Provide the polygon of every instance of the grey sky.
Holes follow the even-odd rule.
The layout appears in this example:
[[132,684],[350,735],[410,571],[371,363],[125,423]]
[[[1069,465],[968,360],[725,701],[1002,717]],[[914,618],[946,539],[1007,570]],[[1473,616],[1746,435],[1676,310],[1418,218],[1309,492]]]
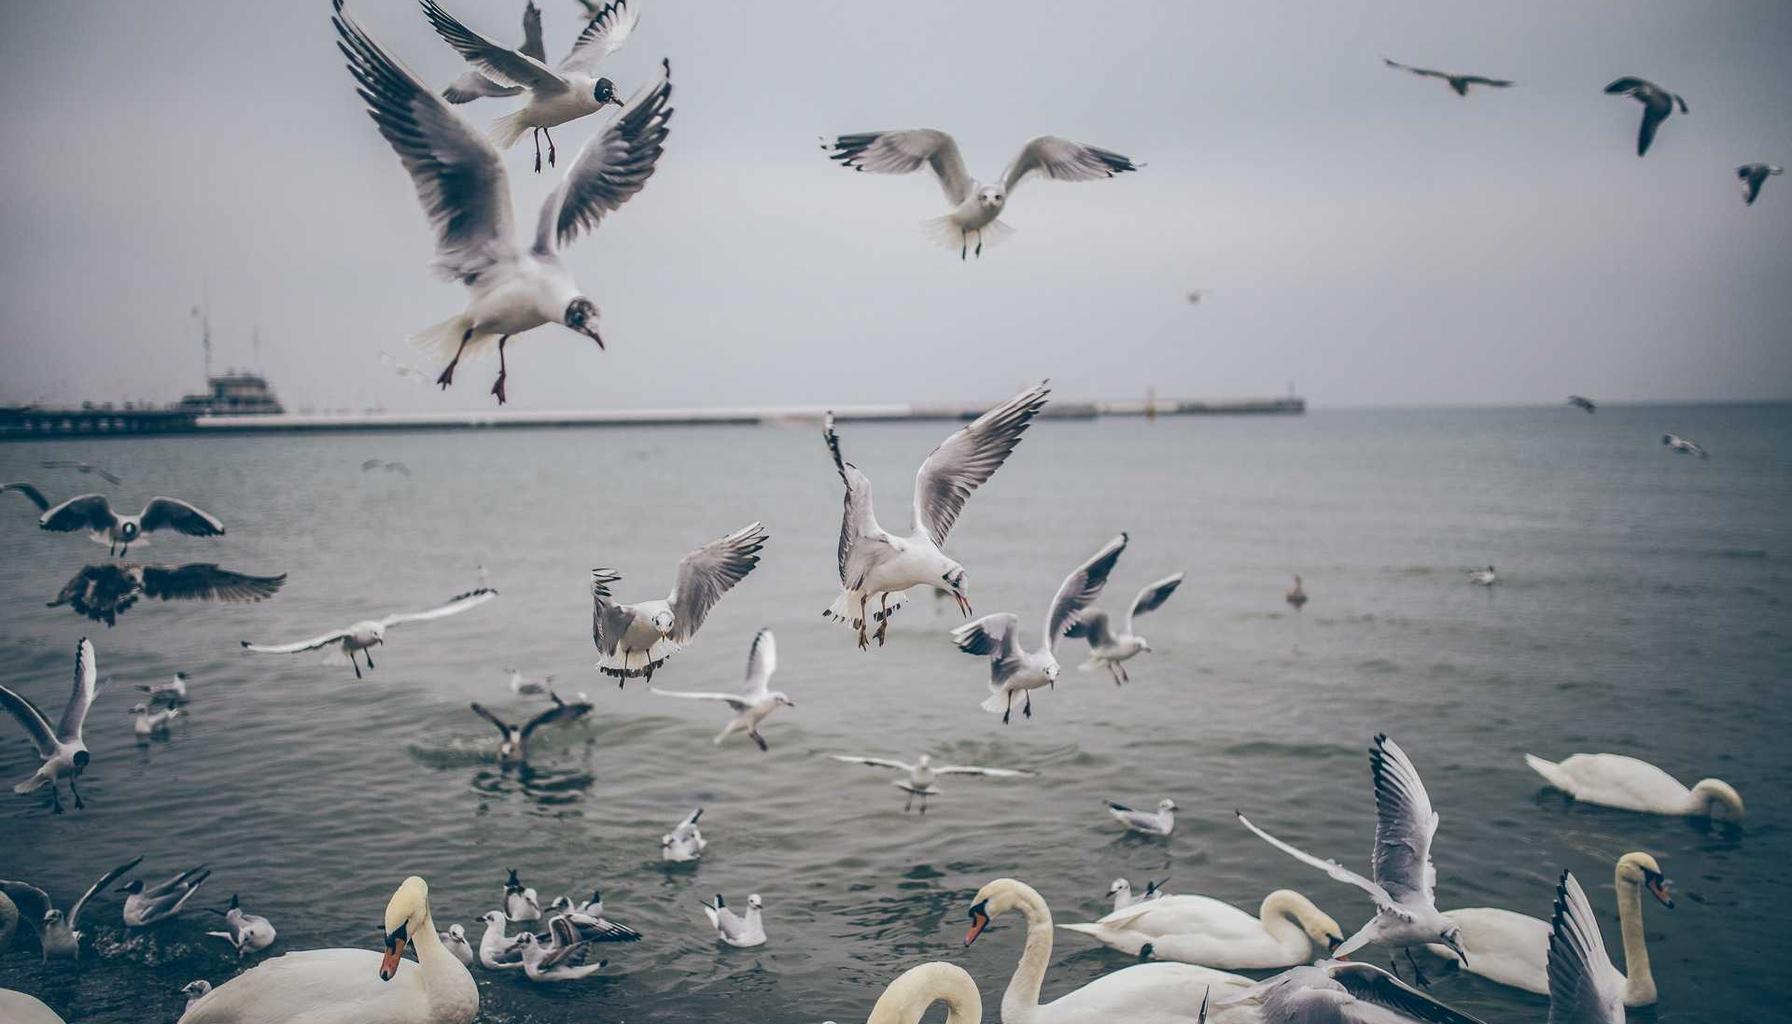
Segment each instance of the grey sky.
[[[1298,390],[1323,404],[1556,401],[1570,390],[1606,399],[1792,396],[1792,176],[1769,181],[1757,206],[1744,208],[1732,169],[1753,160],[1792,164],[1792,6],[1783,3],[1285,4],[943,0],[736,3],[648,0],[639,32],[607,68],[627,95],[670,56],[677,112],[659,172],[643,192],[569,253],[576,275],[600,308],[608,353],[560,327],[538,328],[512,348],[513,408],[856,402],[994,397],[1048,374],[1065,396],[1238,395]],[[407,384],[378,365],[381,349],[433,372],[405,337],[461,308],[462,290],[427,275],[432,241],[405,174],[362,110],[334,47],[327,2],[237,2],[0,4],[0,60],[9,70],[0,118],[1,274],[0,400],[171,399],[199,385],[200,358],[189,310],[209,281],[220,365],[250,364],[250,326],[260,324],[264,367],[289,407],[487,408],[494,363],[470,365],[446,395]],[[1027,183],[1004,214],[1016,236],[968,265],[925,241],[917,224],[945,210],[931,179],[860,176],[834,167],[816,147],[823,133],[927,126],[955,134],[974,176],[995,176],[1026,137],[1048,132],[1116,149],[1148,164],[1140,173],[1087,184]],[[462,69],[408,0],[357,0],[356,16],[392,52],[437,85]],[[1647,159],[1633,156],[1640,105],[1599,91],[1628,73],[1684,94],[1693,112],[1667,121]],[[1444,85],[1383,68],[1380,58],[1517,79],[1518,87],[1457,98]],[[518,37],[521,0],[451,0],[449,9],[501,41]],[[527,138],[506,156],[525,225],[556,175],[533,179]],[[553,59],[579,27],[574,0],[541,0]],[[515,101],[485,101],[460,109],[482,127]],[[558,132],[566,157],[598,126],[590,119]]]

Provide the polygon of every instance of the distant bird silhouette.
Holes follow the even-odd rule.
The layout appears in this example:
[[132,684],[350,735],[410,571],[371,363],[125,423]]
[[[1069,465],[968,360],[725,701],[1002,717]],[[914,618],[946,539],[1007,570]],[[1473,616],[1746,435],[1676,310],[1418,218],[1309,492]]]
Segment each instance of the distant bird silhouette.
[[377,469],[386,471],[399,473],[408,478],[412,475],[409,467],[404,463],[396,461],[386,461],[378,459],[367,459],[361,465],[362,472],[369,472]]
[[287,576],[253,576],[220,569],[216,564],[194,563],[177,566],[126,562],[88,565],[75,574],[47,607],[67,605],[93,621],[102,621],[109,627],[143,595],[165,601],[181,599],[237,603],[259,602],[279,591]]
[[1569,395],[1566,402],[1571,406],[1579,408],[1590,414],[1596,411],[1596,403],[1590,399],[1579,395]]
[[1753,206],[1767,177],[1783,174],[1785,170],[1780,166],[1763,163],[1752,163],[1743,165],[1737,168],[1737,174],[1742,183],[1742,190],[1746,205]]
[[1682,113],[1691,113],[1683,97],[1672,93],[1651,82],[1633,77],[1622,77],[1605,87],[1604,92],[1613,95],[1629,95],[1644,105],[1644,111],[1638,135],[1637,154],[1640,158],[1648,151],[1660,125],[1671,115],[1677,103]]
[[1505,88],[1514,85],[1513,81],[1490,78],[1478,75],[1455,73],[1406,65],[1384,57],[1384,63],[1389,67],[1409,72],[1417,76],[1435,78],[1445,81],[1454,92],[1466,98],[1470,85],[1477,85],[1496,88]]
[[1287,591],[1285,595],[1285,601],[1298,612],[1302,609],[1309,599],[1304,590],[1302,578],[1296,574],[1293,578],[1293,584]]
[[116,485],[122,482],[120,478],[105,469],[88,463],[65,460],[46,460],[41,463],[41,467],[53,469],[60,468],[72,469],[83,474],[97,475],[111,484]]
[[1695,455],[1702,459],[1708,457],[1708,453],[1699,445],[1687,439],[1671,434],[1664,434],[1662,438],[1662,444],[1674,452],[1681,454]]

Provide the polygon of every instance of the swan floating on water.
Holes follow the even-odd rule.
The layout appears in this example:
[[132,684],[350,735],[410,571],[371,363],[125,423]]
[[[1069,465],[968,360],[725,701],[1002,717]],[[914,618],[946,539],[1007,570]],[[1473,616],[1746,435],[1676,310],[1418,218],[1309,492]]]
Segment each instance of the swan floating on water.
[[1557,763],[1526,753],[1525,762],[1551,785],[1581,802],[1646,813],[1703,818],[1740,824],[1744,817],[1744,804],[1738,792],[1729,784],[1713,777],[1702,780],[1689,789],[1658,766],[1628,756],[1608,753],[1575,754]]
[[[364,949],[340,948],[291,952],[268,960],[217,987],[189,1007],[178,1024],[470,1024],[479,1012],[479,992],[471,974],[441,942],[431,916],[426,882],[412,875],[401,884],[386,907],[383,924],[384,953]],[[400,958],[408,945],[416,952],[415,962]]]
[[1283,968],[1311,962],[1315,945],[1328,952],[1345,941],[1340,926],[1302,894],[1282,888],[1266,896],[1256,916],[1218,899],[1197,895],[1167,896],[1118,909],[1094,923],[1058,925],[1061,929],[1087,935],[1109,947],[1132,956],[1234,970]]
[[1026,944],[1000,1005],[1002,1024],[1082,1024],[1097,1021],[1124,1021],[1128,1024],[1195,1024],[1209,988],[1217,995],[1246,992],[1256,984],[1252,979],[1204,967],[1177,963],[1136,964],[1103,976],[1046,1004],[1038,1001],[1052,949],[1052,917],[1044,898],[1030,886],[1012,878],[998,878],[980,888],[969,911],[972,924],[964,943],[974,943],[996,917],[1009,910],[1018,910],[1026,921]]
[[[1549,956],[1551,923],[1504,909],[1482,907],[1445,911],[1446,916],[1457,922],[1468,958],[1462,969],[1498,983],[1538,994],[1550,994]],[[1615,885],[1625,953],[1626,970],[1621,972],[1607,964],[1622,995],[1623,1005],[1633,1007],[1652,1005],[1657,1001],[1657,991],[1650,967],[1643,922],[1641,892],[1645,888],[1669,910],[1674,906],[1668,885],[1655,859],[1645,852],[1626,853],[1615,865]],[[1433,945],[1430,951],[1448,959],[1458,959],[1450,950]]]

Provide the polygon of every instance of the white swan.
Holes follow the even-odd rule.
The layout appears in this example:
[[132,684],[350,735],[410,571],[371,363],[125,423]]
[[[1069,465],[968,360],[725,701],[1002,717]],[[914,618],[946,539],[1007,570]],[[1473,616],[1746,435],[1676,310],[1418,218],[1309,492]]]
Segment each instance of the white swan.
[[1609,753],[1573,755],[1560,762],[1551,762],[1527,753],[1525,762],[1551,785],[1582,802],[1646,813],[1703,818],[1738,823],[1744,819],[1744,804],[1738,792],[1728,783],[1710,777],[1688,788],[1659,767],[1635,758]]
[[1058,927],[1090,936],[1109,947],[1129,955],[1233,970],[1283,968],[1311,962],[1315,945],[1329,953],[1345,940],[1338,923],[1298,892],[1284,889],[1269,893],[1256,916],[1214,898],[1196,895],[1166,896],[1115,911],[1090,924],[1065,924]]
[[[384,915],[385,953],[370,950],[341,948],[294,952],[270,959],[211,991],[182,1014],[180,1024],[470,1024],[479,1012],[478,988],[467,970],[441,942],[431,917],[426,882],[412,875],[402,883],[389,902]],[[407,944],[415,950],[415,963],[400,959]]]
[[[1498,908],[1467,908],[1445,912],[1460,928],[1461,942],[1469,957],[1462,969],[1496,982],[1542,995],[1549,994],[1548,952],[1550,944],[1551,922]],[[1674,905],[1665,880],[1655,859],[1647,853],[1631,852],[1619,859],[1614,872],[1626,968],[1621,974],[1613,967],[1614,986],[1622,989],[1624,1006],[1635,1007],[1651,1005],[1657,1001],[1657,989],[1651,972],[1643,925],[1641,891],[1645,888],[1668,909]],[[1445,947],[1434,945],[1429,950],[1448,959],[1459,959]]]
[[1041,1004],[1038,997],[1053,945],[1051,913],[1045,901],[1034,888],[1011,878],[998,878],[979,889],[969,913],[973,924],[964,941],[968,947],[996,917],[1008,910],[1018,910],[1027,921],[1026,945],[1002,999],[1001,1024],[1082,1024],[1095,1021],[1125,1021],[1129,1024],[1194,1024],[1210,987],[1218,994],[1248,991],[1255,983],[1249,978],[1191,964],[1157,963],[1133,965],[1104,976],[1049,1003]]
[[26,993],[0,987],[0,1019],[12,1024],[66,1024],[63,1018],[38,999]]

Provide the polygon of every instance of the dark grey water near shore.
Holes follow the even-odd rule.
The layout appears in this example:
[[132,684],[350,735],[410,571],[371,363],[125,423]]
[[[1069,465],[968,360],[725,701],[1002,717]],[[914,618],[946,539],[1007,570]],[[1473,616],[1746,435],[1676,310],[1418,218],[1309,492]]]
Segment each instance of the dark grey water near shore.
[[[1233,807],[1307,848],[1365,866],[1372,829],[1365,746],[1377,730],[1395,735],[1420,767],[1443,819],[1436,849],[1443,906],[1496,905],[1546,917],[1556,872],[1571,867],[1587,885],[1616,950],[1611,862],[1633,848],[1657,854],[1684,899],[1645,911],[1661,1002],[1632,1021],[1783,1020],[1784,972],[1773,966],[1792,904],[1787,687],[1792,652],[1792,407],[1782,405],[1313,413],[1309,417],[1040,423],[991,485],[973,499],[952,540],[979,612],[1015,610],[1030,634],[1063,573],[1120,529],[1133,535],[1107,601],[1122,606],[1143,582],[1185,568],[1185,588],[1144,626],[1158,652],[1135,661],[1129,687],[1072,670],[1011,727],[982,712],[984,668],[948,645],[949,608],[922,597],[896,618],[888,648],[864,654],[817,613],[832,599],[840,487],[814,427],[178,439],[0,445],[0,479],[35,479],[55,500],[97,481],[37,468],[43,458],[87,458],[124,474],[120,505],[175,493],[221,514],[230,534],[217,541],[158,536],[135,557],[291,574],[285,591],[260,606],[140,603],[109,629],[42,603],[103,547],[34,529],[24,500],[0,494],[0,679],[57,714],[78,637],[92,636],[109,679],[88,723],[87,810],[52,818],[37,799],[0,791],[0,876],[31,879],[66,903],[103,870],[141,852],[152,878],[204,860],[216,871],[199,902],[219,906],[233,891],[280,928],[279,950],[369,944],[388,894],[407,873],[429,879],[438,925],[477,923],[512,865],[546,895],[602,885],[614,917],[646,933],[597,980],[548,988],[480,972],[483,1021],[862,1020],[884,982],[926,958],[959,961],[980,981],[992,1021],[1022,936],[1005,920],[969,952],[960,948],[968,897],[989,878],[1012,874],[1039,888],[1061,921],[1092,918],[1116,874],[1255,905],[1270,888],[1298,887],[1352,929],[1367,916],[1358,894],[1274,852],[1234,823]],[[768,722],[769,755],[738,741],[716,748],[717,709],[617,688],[591,671],[587,570],[616,566],[625,599],[664,593],[682,551],[757,518],[772,532],[765,560],[655,682],[676,690],[736,687],[752,633],[776,628],[790,709]],[[74,1022],[172,1021],[188,979],[227,980],[237,967],[206,913],[127,935],[109,895],[84,920],[95,946],[79,969],[41,963],[29,948],[0,953],[0,985],[38,994]],[[1751,818],[1741,831],[1572,805],[1540,789],[1521,753],[1631,752],[1689,781],[1717,775],[1742,791]],[[512,663],[597,701],[591,724],[548,737],[531,781],[499,772],[470,698],[518,712],[500,669]],[[360,618],[428,606],[474,584],[482,563],[501,599],[455,620],[396,628],[365,682],[312,656],[253,657],[237,640],[295,640]],[[950,780],[925,817],[907,814],[885,775],[827,761],[830,751],[907,757],[923,750],[947,760],[1036,767],[1040,780]],[[853,426],[847,451],[877,482],[883,521],[905,524],[912,470],[943,432],[938,425]],[[192,673],[192,714],[169,741],[138,747],[129,727],[130,687],[179,670]],[[697,902],[716,892],[765,895],[769,944],[757,950],[717,949]],[[1540,1020],[1544,1001],[1440,970],[1436,993],[1491,1022]],[[1168,797],[1184,808],[1171,840],[1121,836],[1098,802]],[[1127,962],[1087,941],[1061,935],[1046,985],[1048,998]],[[711,851],[696,867],[662,868],[656,837],[699,802]],[[0,721],[0,781],[11,785],[35,767],[21,733]],[[1493,562],[1506,581],[1491,592],[1466,585],[1461,569]],[[1664,430],[1704,443],[1708,462],[1662,451]],[[1280,598],[1298,571],[1313,599],[1298,616]],[[359,471],[373,457],[405,461],[413,477]]]

